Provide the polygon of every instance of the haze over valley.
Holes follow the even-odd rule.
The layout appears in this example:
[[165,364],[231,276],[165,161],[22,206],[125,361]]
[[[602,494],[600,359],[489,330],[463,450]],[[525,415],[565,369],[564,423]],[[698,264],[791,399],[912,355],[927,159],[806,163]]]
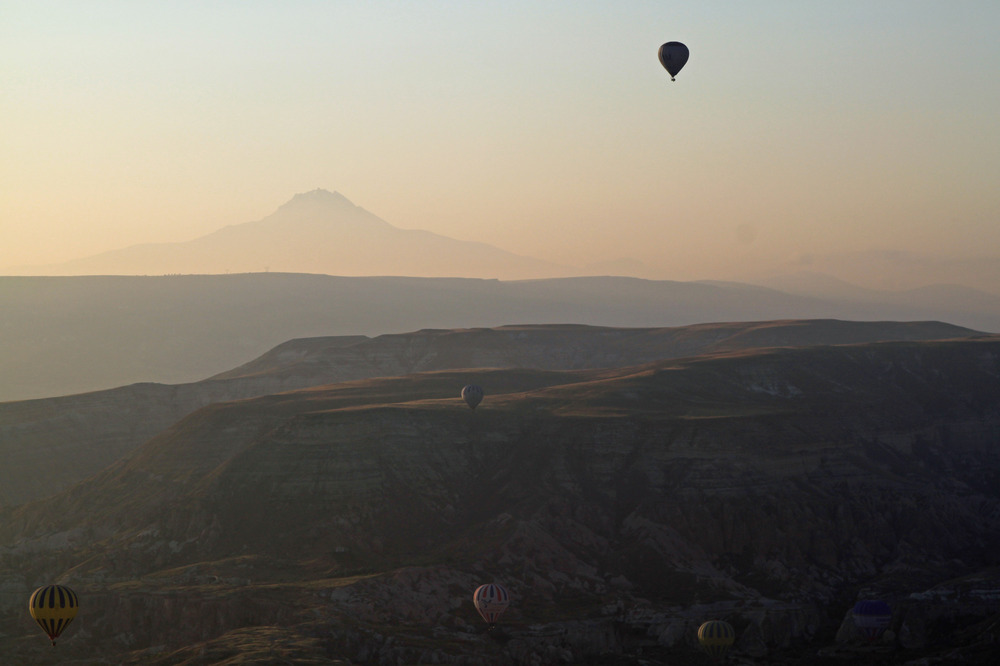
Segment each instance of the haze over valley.
[[[2,271],[9,275],[154,275],[277,272],[308,273],[346,276],[458,277],[508,280],[610,275],[670,281],[676,273],[671,263],[646,263],[630,257],[616,257],[585,265],[567,265],[513,253],[480,241],[459,240],[421,229],[399,228],[357,205],[338,192],[318,189],[297,194],[261,220],[230,225],[198,238],[166,243],[149,243],[112,250],[56,264],[8,266]],[[741,270],[727,269],[700,272],[701,278],[758,284],[805,295],[877,300],[891,298],[881,292],[949,290],[941,299],[952,298],[970,304],[984,292],[1000,298],[1000,255],[959,258],[900,251],[869,250],[852,252],[804,254],[793,259]]]
[[[892,291],[864,288],[818,274],[775,277],[767,286],[715,281],[684,282],[615,276],[542,277],[575,273],[571,269],[513,254],[479,243],[462,242],[435,234],[399,229],[358,207],[340,194],[318,190],[297,195],[262,220],[228,227],[193,241],[126,248],[44,270],[69,276],[0,277],[0,309],[5,313],[4,345],[0,352],[0,400],[38,398],[110,388],[136,382],[188,383],[221,372],[289,339],[325,335],[376,335],[437,328],[563,323],[611,326],[676,326],[707,322],[807,318],[866,320],[942,321],[986,332],[1000,331],[1000,295],[957,284],[927,284],[919,288]],[[272,272],[238,273],[267,265]],[[356,276],[366,268],[379,277]],[[230,275],[218,269],[223,265],[234,267]]]

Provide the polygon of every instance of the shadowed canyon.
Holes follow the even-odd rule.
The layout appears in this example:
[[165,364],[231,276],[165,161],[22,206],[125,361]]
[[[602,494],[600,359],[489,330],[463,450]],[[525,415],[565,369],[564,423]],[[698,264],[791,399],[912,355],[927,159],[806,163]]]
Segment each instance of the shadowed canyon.
[[[693,633],[706,619],[726,619],[738,631],[730,663],[994,663],[1000,629],[1000,338],[945,324],[824,320],[641,329],[553,326],[423,331],[397,336],[295,339],[240,367],[193,385],[135,385],[97,393],[1,405],[6,503],[0,514],[0,654],[17,664],[330,664],[704,664]],[[81,613],[53,650],[23,609],[32,588],[55,581],[70,585],[81,597]],[[848,613],[860,598],[884,598],[894,610],[889,631],[875,644],[860,638]],[[487,633],[470,600],[476,585],[496,581],[508,586],[514,601],[495,631]],[[474,412],[457,395],[467,382],[484,386],[487,396]]]

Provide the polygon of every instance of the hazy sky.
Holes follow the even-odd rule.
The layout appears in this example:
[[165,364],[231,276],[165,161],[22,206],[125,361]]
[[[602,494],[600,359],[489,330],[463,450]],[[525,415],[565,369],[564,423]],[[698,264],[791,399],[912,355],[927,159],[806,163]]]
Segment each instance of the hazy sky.
[[[998,254],[1000,238],[1000,1],[888,0],[712,2],[622,1],[216,1],[180,2],[0,0],[0,266],[55,262],[143,242],[181,241],[266,216],[299,191],[332,189],[398,227],[424,229],[573,265],[630,256],[663,267],[676,279],[718,277],[735,268],[788,260],[803,253],[880,248],[950,254]],[[655,57],[660,44],[674,39],[690,46],[691,60],[672,84]]]

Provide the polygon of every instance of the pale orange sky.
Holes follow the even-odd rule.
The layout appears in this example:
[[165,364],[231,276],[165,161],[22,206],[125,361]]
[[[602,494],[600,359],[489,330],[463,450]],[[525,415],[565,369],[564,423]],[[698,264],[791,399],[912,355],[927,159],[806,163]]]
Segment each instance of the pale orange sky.
[[[675,279],[724,278],[810,253],[883,248],[950,255],[995,254],[1000,246],[1000,81],[999,3],[988,1],[705,2],[555,3],[520,2],[229,2],[207,3],[37,2],[0,1],[0,267],[52,263],[138,243],[188,240],[224,226],[263,218],[297,193],[319,188],[335,190],[397,227],[424,229],[570,265],[636,257]],[[673,84],[655,58],[661,42],[687,42],[692,58]]]

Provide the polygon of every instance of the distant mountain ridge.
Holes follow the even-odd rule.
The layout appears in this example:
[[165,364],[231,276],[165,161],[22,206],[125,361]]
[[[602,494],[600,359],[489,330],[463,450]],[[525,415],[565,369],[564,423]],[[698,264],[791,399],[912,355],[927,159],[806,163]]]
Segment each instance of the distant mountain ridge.
[[[798,281],[794,276],[800,274],[825,275],[827,280],[838,279],[865,285],[869,288],[898,291],[918,288],[930,285],[944,285],[961,286],[987,292],[995,296],[1000,295],[1000,257],[987,255],[959,257],[942,256],[895,250],[872,249],[860,251],[848,251],[828,254],[818,253],[805,255],[777,270],[786,274],[766,278],[760,282],[784,289]],[[982,247],[983,252],[994,248]],[[750,283],[760,280],[747,278]]]
[[[583,265],[564,265],[503,250],[484,242],[459,240],[424,230],[399,228],[351,202],[340,192],[317,189],[295,195],[271,214],[255,221],[230,225],[192,240],[134,245],[51,265],[3,266],[0,270],[13,275],[174,275],[267,272],[312,273],[343,276],[459,277],[507,280],[610,275],[659,280],[675,277],[662,262],[647,263],[632,257],[606,258]],[[767,262],[729,274],[727,280],[767,285],[786,292],[824,298],[861,295],[862,290],[895,292],[927,287],[950,286],[961,299],[965,289],[979,291],[1000,299],[1000,256],[947,257],[892,250],[875,250],[803,255],[792,261]],[[867,285],[858,288],[843,281]]]
[[292,338],[399,333],[427,328],[493,327],[511,324],[578,324],[619,327],[668,327],[713,322],[795,319],[831,319],[877,321],[943,321],[981,331],[1000,331],[1000,298],[981,294],[966,307],[961,292],[951,292],[949,299],[917,292],[898,295],[882,292],[878,299],[854,300],[810,297],[746,284],[656,281],[619,277],[588,277],[514,281],[447,278],[348,277],[302,274],[259,273],[226,275],[30,277],[0,277],[0,336],[0,401],[47,397],[105,389],[140,382],[182,383],[195,381],[233,368]]
[[52,275],[150,275],[273,272],[313,273],[344,276],[386,275],[424,277],[465,277],[507,279],[552,277],[573,274],[569,268],[502,250],[486,243],[458,240],[427,231],[398,228],[349,201],[341,193],[319,189],[296,195],[270,215],[256,221],[233,225],[189,241],[135,245],[55,265],[35,267],[30,273]]

